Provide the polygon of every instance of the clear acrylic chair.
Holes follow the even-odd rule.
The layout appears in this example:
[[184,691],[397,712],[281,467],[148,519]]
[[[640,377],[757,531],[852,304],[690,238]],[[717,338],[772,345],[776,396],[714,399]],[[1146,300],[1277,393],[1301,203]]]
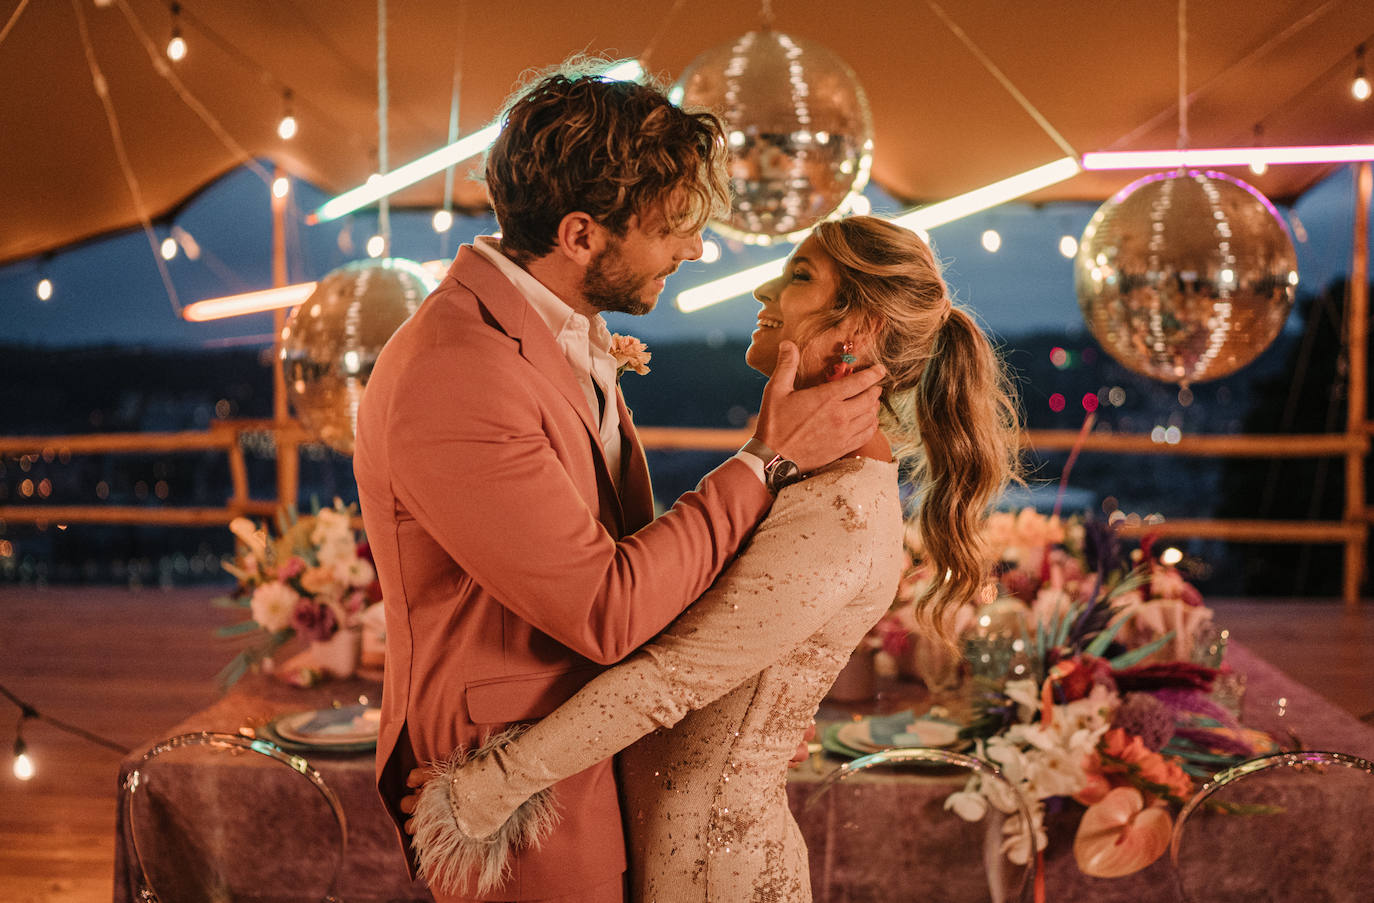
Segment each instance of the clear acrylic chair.
[[[892,884],[899,881],[906,887],[896,898],[954,903],[1020,903],[1034,899],[1036,857],[1032,854],[1024,866],[1011,862],[1003,852],[1004,824],[1012,817],[1030,825],[1031,813],[1023,794],[990,763],[974,756],[936,748],[898,748],[861,756],[830,772],[805,800],[806,824],[816,827],[807,839],[812,864],[813,894],[817,903],[893,898]],[[1014,801],[1015,815],[1006,815],[990,805],[980,822],[968,822],[945,806],[949,794],[962,788],[972,774],[984,782],[998,785],[1003,799]],[[872,772],[865,781],[852,781],[840,792],[838,785],[863,772]],[[826,806],[822,818],[813,810]]]
[[1233,901],[1302,901],[1308,903],[1367,903],[1374,898],[1374,763],[1341,753],[1312,751],[1274,754],[1253,759],[1215,775],[1184,807],[1175,822],[1169,849],[1179,899],[1188,903],[1229,903]]
[[177,735],[153,745],[121,783],[119,807],[130,887],[138,903],[179,903],[187,901],[311,901],[341,903],[335,892],[344,866],[348,833],[346,817],[336,795],[309,761],[265,740],[216,731]]

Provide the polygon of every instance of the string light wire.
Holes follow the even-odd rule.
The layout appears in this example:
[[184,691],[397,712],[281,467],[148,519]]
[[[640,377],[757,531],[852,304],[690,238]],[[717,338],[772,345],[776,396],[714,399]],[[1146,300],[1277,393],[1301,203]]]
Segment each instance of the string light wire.
[[[377,58],[378,92],[378,166],[380,175],[385,176],[388,171],[388,94],[387,67],[387,0],[378,0],[378,54]],[[383,195],[378,202],[378,229],[383,241],[383,254],[390,255],[391,240],[389,214],[389,195]]]
[[6,23],[3,29],[0,29],[0,44],[2,44],[16,23],[28,4],[29,0],[21,0]]
[[[110,98],[108,83],[99,65],[91,40],[81,0],[71,0],[78,22],[78,29],[94,88],[104,110],[114,146],[118,163],[134,202],[135,207],[169,300],[177,316],[182,316],[182,308],[168,270],[161,256],[156,235],[143,198],[140,185],[127,154],[117,116]],[[160,64],[166,66],[165,62],[158,57]]]
[[165,79],[187,107],[194,112],[224,146],[237,157],[236,163],[245,165],[261,178],[265,185],[271,186],[273,175],[264,167],[230,134],[213,114],[193,95],[173,69],[157,51],[156,46],[130,8],[126,0],[115,0],[138,39],[142,43],[156,73]]
[[[40,721],[62,731],[78,737],[94,744],[102,746],[125,755],[132,751],[129,747],[72,724],[45,714],[31,704],[20,698],[1,684],[0,693],[20,709],[20,725],[27,720]],[[17,736],[20,729],[16,728]]]
[[1067,156],[1076,158],[1080,155],[1065,138],[1011,81],[993,61],[949,15],[941,6],[932,0],[927,0],[927,5],[950,31],[960,40],[975,58],[993,77]]
[[[1326,0],[1321,5],[1305,14],[1285,28],[1271,35],[1247,52],[1233,63],[1223,68],[1201,85],[1195,88],[1188,96],[1189,101],[1197,99],[1225,78],[1246,67],[1315,22],[1333,8],[1340,0]],[[1110,144],[1108,148],[1132,144],[1139,136],[1149,133],[1175,114],[1174,108],[1166,108]]]

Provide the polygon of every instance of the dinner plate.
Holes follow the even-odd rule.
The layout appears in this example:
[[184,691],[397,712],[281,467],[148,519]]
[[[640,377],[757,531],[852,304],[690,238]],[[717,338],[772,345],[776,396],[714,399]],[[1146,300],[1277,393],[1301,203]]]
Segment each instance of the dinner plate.
[[830,724],[821,729],[820,740],[823,749],[836,755],[848,758],[857,758],[866,754],[866,752],[849,746],[840,741],[837,736],[840,729],[847,725],[841,724]]
[[959,735],[960,725],[954,721],[926,714],[918,716],[909,711],[890,715],[871,716],[839,726],[836,739],[844,745],[867,752],[877,752],[885,749],[907,747],[944,748],[955,746],[960,742]]
[[269,726],[281,739],[291,743],[318,749],[343,748],[355,749],[375,745],[378,736],[380,708],[358,704],[292,713],[275,719]]

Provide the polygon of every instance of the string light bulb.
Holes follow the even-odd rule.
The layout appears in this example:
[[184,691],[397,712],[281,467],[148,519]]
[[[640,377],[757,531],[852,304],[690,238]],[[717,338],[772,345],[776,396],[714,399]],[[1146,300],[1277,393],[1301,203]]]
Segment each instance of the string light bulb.
[[1361,43],[1356,50],[1356,69],[1354,78],[1351,85],[1351,92],[1354,98],[1362,102],[1369,99],[1372,93],[1370,81],[1366,74],[1364,61],[1365,51],[1365,44]]
[[453,217],[451,212],[446,209],[440,209],[435,212],[432,219],[432,224],[436,233],[445,233],[449,231],[453,223]]
[[[34,763],[27,753],[27,747],[21,735],[17,735],[15,741],[13,749],[14,753],[13,772],[16,778],[22,781],[31,780],[35,775],[36,771]],[[22,718],[20,724],[22,725]]]
[[166,261],[170,261],[176,257],[178,249],[177,241],[173,237],[168,236],[161,241],[160,250],[161,257]]
[[187,45],[181,33],[179,19],[181,8],[179,3],[173,2],[170,7],[172,19],[171,35],[166,48],[167,57],[174,62],[178,62],[186,57]]
[[1076,255],[1078,248],[1078,242],[1076,238],[1069,234],[1065,234],[1060,237],[1058,248],[1062,256],[1071,259]]
[[285,176],[279,176],[273,180],[271,189],[273,196],[277,198],[282,198],[286,197],[290,190],[290,184],[289,179]]
[[288,141],[296,136],[298,129],[298,125],[293,113],[292,103],[293,95],[291,89],[286,89],[283,93],[284,112],[277,129],[280,139]]
[[994,229],[987,229],[982,233],[981,240],[982,247],[990,253],[996,253],[1000,248],[1002,243],[1002,239],[999,232]]
[[709,264],[717,261],[721,258],[722,254],[721,246],[715,240],[707,239],[702,244],[701,262]]
[[38,299],[46,302],[52,298],[54,290],[53,285],[50,279],[44,277],[37,282],[36,292]]
[[386,240],[381,234],[375,234],[368,239],[366,246],[366,250],[369,257],[374,258],[378,258],[382,256],[386,249]]

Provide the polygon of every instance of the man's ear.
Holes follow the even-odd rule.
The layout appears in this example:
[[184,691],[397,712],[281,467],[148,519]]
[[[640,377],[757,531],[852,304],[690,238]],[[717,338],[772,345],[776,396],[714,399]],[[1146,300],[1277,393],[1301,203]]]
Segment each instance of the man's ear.
[[584,267],[590,264],[606,245],[608,234],[606,228],[582,211],[569,212],[560,222],[556,234],[556,250],[572,262]]

